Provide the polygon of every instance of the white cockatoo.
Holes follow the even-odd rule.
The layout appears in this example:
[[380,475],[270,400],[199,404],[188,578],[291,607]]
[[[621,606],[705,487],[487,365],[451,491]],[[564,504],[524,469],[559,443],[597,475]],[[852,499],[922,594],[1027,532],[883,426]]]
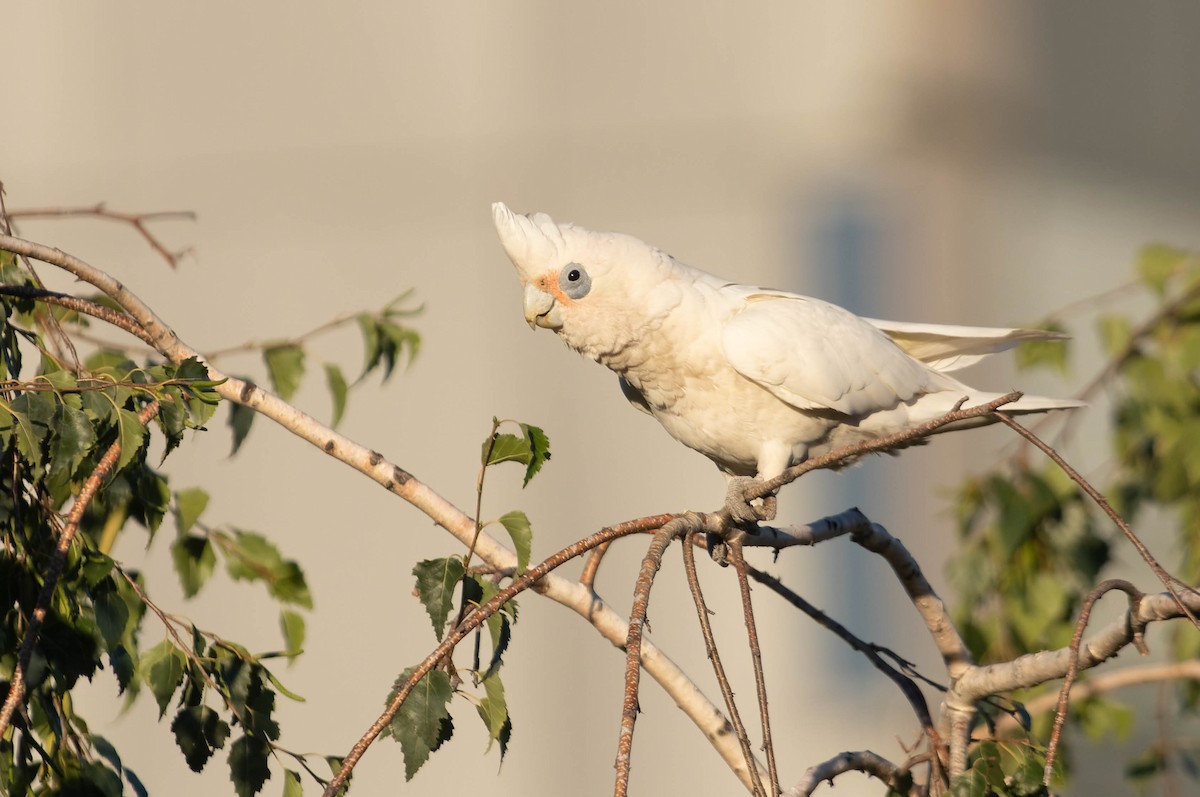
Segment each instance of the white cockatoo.
[[[1036,330],[901,323],[862,318],[834,304],[797,294],[738,284],[692,267],[630,235],[590,231],[572,224],[559,224],[543,212],[522,216],[495,202],[492,215],[500,239],[522,282],[524,315],[528,325],[552,330],[571,348],[617,373],[623,394],[636,407],[656,418],[673,438],[711,459],[731,480],[729,505],[737,520],[750,521],[749,506],[736,504],[746,477],[772,478],[807,458],[863,440],[887,435],[944,415],[965,399],[969,406],[999,397],[967,386],[946,373],[1024,341],[1062,337]],[[1033,413],[1079,406],[1077,402],[1027,396],[1004,406],[1006,413]]]

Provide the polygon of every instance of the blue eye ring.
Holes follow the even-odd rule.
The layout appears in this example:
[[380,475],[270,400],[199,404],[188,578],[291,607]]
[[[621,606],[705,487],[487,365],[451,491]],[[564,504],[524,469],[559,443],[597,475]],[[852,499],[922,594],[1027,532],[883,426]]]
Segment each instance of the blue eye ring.
[[589,293],[591,286],[591,280],[585,268],[579,263],[572,262],[565,265],[560,272],[559,281],[559,287],[565,295],[572,299],[581,299]]

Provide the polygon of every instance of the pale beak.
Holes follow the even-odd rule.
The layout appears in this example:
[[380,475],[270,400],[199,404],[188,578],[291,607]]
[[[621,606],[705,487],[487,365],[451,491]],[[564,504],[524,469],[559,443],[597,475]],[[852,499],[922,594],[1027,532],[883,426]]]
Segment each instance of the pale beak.
[[531,329],[541,327],[554,330],[561,328],[562,324],[559,314],[556,300],[553,296],[541,290],[535,284],[527,284],[524,291],[523,302],[524,316]]

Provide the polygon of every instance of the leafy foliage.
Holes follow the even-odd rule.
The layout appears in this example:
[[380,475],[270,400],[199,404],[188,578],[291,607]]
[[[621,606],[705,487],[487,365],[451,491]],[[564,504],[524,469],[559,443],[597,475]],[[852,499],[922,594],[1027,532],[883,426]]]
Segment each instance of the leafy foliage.
[[[1084,596],[1115,567],[1116,530],[1054,465],[1034,465],[1019,454],[999,464],[993,471],[966,479],[958,490],[955,503],[963,545],[948,567],[957,594],[955,620],[974,655],[984,661],[1007,661],[1018,655],[1068,645]],[[1097,382],[1112,396],[1114,429],[1110,462],[1105,463],[1105,492],[1130,523],[1152,509],[1156,524],[1173,517],[1179,560],[1166,566],[1186,583],[1200,581],[1200,257],[1172,247],[1157,245],[1145,248],[1135,266],[1143,286],[1158,303],[1144,320],[1109,311],[1098,319],[1097,334],[1110,359]],[[1031,741],[1019,755],[1004,744],[987,742],[977,746],[969,773],[953,785],[956,794],[1038,794],[1046,750]],[[1129,736],[1134,721],[1129,709],[1107,697],[1072,702],[1069,719],[1090,738]],[[1172,655],[1180,661],[1200,655],[1200,634],[1182,622],[1173,630]],[[1164,749],[1155,747],[1130,765],[1130,777],[1144,780],[1167,767]],[[1026,348],[1021,363],[1064,371],[1068,362],[1045,347]],[[1184,708],[1197,708],[1200,691],[1193,682],[1180,687]],[[1032,738],[1048,738],[1049,717],[1034,718]],[[1016,778],[1011,766],[1022,760]],[[1063,329],[1057,320],[1046,327]]]
[[[271,776],[269,760],[279,754],[276,694],[300,701],[264,664],[274,653],[260,654],[159,610],[149,599],[146,578],[111,557],[117,539],[138,525],[151,543],[168,514],[176,519],[170,557],[185,595],[194,596],[207,586],[221,564],[231,578],[258,582],[280,606],[280,624],[288,658],[300,654],[305,635],[304,611],[313,602],[302,569],[261,533],[203,523],[210,496],[198,487],[174,491],[159,466],[195,432],[204,431],[221,401],[206,366],[199,361],[136,363],[124,352],[102,349],[83,354],[84,345],[68,345],[70,329],[88,325],[84,317],[28,299],[4,295],[0,337],[0,603],[0,698],[8,693],[46,574],[50,572],[64,517],[111,448],[120,446],[116,460],[82,513],[24,675],[26,699],[0,743],[0,793],[146,795],[145,788],[108,740],[91,732],[70,698],[73,687],[109,668],[118,691],[131,701],[147,692],[165,717],[185,763],[200,772],[219,751],[227,751],[230,777],[238,795],[257,795]],[[390,371],[402,353],[410,360],[419,339],[396,320],[410,312],[392,305],[366,317],[388,325],[372,332],[378,366]],[[263,351],[270,378],[280,394],[294,394],[303,375],[305,354],[299,342],[284,342]],[[8,252],[0,252],[0,284],[36,289],[37,283]],[[235,450],[245,439],[254,412],[238,406],[231,416]],[[334,365],[325,367],[339,416],[344,412],[346,387]],[[296,773],[285,772],[285,793],[300,794]],[[158,405],[149,429],[138,417],[153,401]],[[155,627],[163,629],[152,644],[142,640]]]
[[[448,707],[452,699],[461,689],[448,656],[439,667],[424,675],[414,687],[389,727],[391,735],[402,744],[407,779],[411,779],[432,753],[452,737],[454,727]],[[447,630],[500,593],[499,578],[487,578],[469,571],[463,558],[452,556],[419,562],[412,570],[416,580],[414,593],[426,608],[438,641],[443,640]],[[488,732],[489,746],[498,742],[502,761],[506,754],[513,727],[508,710],[503,683],[499,674],[517,616],[517,601],[509,599],[485,619],[492,645],[486,662],[480,659],[478,638],[471,669],[475,686],[483,688],[483,695],[473,700],[477,713]],[[492,431],[482,445],[483,469],[508,461],[526,465],[525,485],[549,458],[549,440],[540,428],[518,422],[521,436],[497,432],[502,422],[494,418]],[[532,530],[528,517],[521,511],[508,512],[498,520],[508,532],[516,549],[518,565],[513,575],[519,575],[527,568],[532,546]],[[401,673],[388,699],[390,703],[415,675],[415,666]],[[456,591],[459,595],[457,620],[448,626]],[[482,473],[478,484],[482,490]]]

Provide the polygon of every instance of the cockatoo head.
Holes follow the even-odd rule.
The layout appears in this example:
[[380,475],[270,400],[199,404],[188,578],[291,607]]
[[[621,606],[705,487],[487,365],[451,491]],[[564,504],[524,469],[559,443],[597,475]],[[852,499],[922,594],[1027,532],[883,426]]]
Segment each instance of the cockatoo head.
[[494,222],[503,247],[516,269],[524,289],[523,304],[525,319],[530,326],[554,330],[569,346],[598,361],[633,339],[645,325],[678,303],[677,291],[662,287],[673,269],[670,256],[629,235],[589,231],[572,224],[559,224],[543,212],[526,215],[512,213],[502,202],[492,204]]

